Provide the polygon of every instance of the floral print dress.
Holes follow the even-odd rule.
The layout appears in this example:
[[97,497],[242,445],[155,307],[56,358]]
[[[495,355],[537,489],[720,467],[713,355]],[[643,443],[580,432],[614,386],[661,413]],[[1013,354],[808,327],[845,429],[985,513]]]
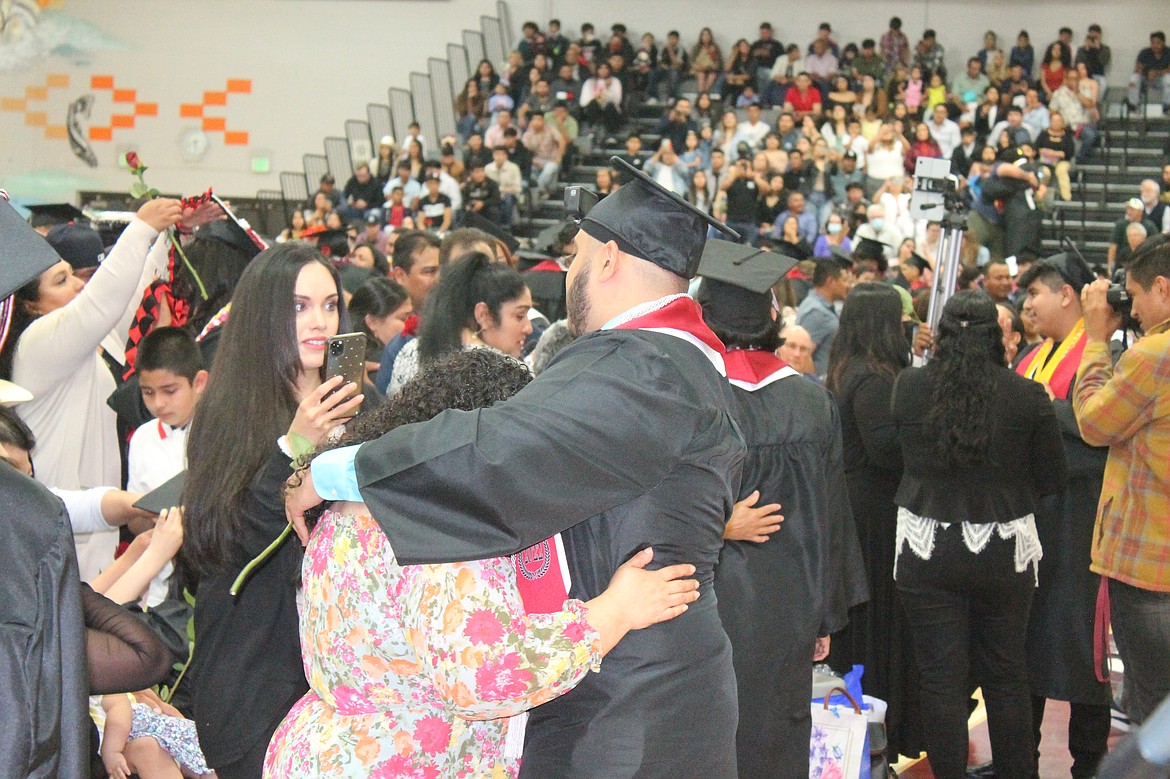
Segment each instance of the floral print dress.
[[510,728],[513,742],[522,743],[518,714],[571,690],[589,670],[598,671],[601,660],[599,633],[586,622],[584,603],[567,599],[561,612],[526,615],[516,587],[515,570],[508,557],[443,565],[398,566],[388,540],[362,504],[342,504],[343,513],[326,512],[316,529],[305,553],[300,624],[304,665],[311,690],[291,710],[273,736],[265,761],[264,777],[514,777],[519,773],[519,749],[504,749]]

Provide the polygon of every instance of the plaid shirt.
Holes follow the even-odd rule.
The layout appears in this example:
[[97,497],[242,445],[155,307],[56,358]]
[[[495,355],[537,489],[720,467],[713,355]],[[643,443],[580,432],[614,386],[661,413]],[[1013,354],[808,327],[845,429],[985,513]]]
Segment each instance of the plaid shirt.
[[1170,331],[1170,320],[1155,326],[1122,355],[1115,368],[1111,365],[1108,345],[1089,340],[1084,351],[1072,400],[1076,416],[1084,440],[1091,445],[1110,446],[1093,538],[1091,570],[1139,588],[1170,592]]

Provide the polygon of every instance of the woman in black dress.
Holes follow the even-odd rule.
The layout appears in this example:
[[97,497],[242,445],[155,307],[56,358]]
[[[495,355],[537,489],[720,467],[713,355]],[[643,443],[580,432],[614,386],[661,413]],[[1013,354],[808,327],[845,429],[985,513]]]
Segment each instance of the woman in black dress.
[[893,389],[892,413],[905,467],[897,495],[896,589],[912,628],[915,658],[921,677],[921,705],[930,766],[937,779],[965,779],[968,753],[968,696],[974,683],[982,688],[996,775],[1029,778],[1036,772],[1025,644],[1041,549],[1034,516],[1041,496],[1058,492],[1065,478],[1066,460],[1055,412],[1043,388],[1006,368],[1002,334],[994,302],[980,291],[962,291],[948,300],[940,320],[934,357],[925,368],[903,371]]
[[[327,338],[349,328],[337,273],[315,248],[302,243],[285,243],[260,253],[241,276],[204,393],[191,426],[183,501],[186,511],[181,565],[195,595],[195,642],[189,674],[193,696],[193,717],[206,758],[221,779],[259,778],[268,741],[288,710],[308,689],[301,660],[296,593],[303,553],[295,538],[273,544],[287,527],[281,490],[291,471],[292,456],[319,444],[334,427],[354,414],[361,399],[356,386],[322,380]],[[275,547],[233,596],[230,591],[238,573],[271,544]]]
[[889,285],[869,282],[855,285],[845,301],[831,353],[826,384],[837,400],[841,415],[846,480],[871,592],[869,601],[850,610],[848,627],[833,638],[830,664],[839,672],[848,671],[854,663],[866,666],[862,686],[867,694],[888,702],[886,721],[892,761],[900,753],[916,757],[923,747],[917,701],[917,684],[908,623],[896,597],[893,577],[897,507],[894,498],[902,473],[902,456],[890,411],[890,398],[896,375],[909,364],[910,344],[904,335],[902,297]]

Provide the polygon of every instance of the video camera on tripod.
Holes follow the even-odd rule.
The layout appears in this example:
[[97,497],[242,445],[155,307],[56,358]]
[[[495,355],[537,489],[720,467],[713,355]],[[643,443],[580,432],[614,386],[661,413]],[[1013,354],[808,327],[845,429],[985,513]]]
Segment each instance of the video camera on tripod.
[[913,218],[939,222],[942,227],[927,320],[932,332],[936,331],[941,313],[948,299],[955,290],[966,227],[966,207],[959,194],[958,178],[950,172],[951,162],[945,159],[919,157],[916,163],[914,188],[910,202],[910,211]]

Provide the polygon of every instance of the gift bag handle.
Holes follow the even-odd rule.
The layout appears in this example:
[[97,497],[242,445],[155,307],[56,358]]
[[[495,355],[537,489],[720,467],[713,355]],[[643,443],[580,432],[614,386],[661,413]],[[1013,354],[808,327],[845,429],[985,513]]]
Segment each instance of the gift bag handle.
[[852,705],[855,713],[861,714],[862,710],[855,698],[843,687],[834,687],[824,696],[823,706],[824,710],[828,710],[831,698],[834,694],[839,693],[848,699]]

